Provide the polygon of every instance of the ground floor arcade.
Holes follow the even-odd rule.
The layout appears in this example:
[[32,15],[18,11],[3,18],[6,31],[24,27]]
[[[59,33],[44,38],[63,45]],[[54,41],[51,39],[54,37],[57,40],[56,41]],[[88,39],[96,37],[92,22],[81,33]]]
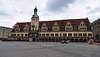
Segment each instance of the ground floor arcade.
[[45,42],[59,42],[63,40],[66,41],[66,40],[70,40],[70,42],[85,42],[90,38],[88,37],[38,37],[34,38],[33,36],[33,38],[27,37],[9,37],[8,39],[16,41],[30,41],[31,38],[31,42],[32,41]]

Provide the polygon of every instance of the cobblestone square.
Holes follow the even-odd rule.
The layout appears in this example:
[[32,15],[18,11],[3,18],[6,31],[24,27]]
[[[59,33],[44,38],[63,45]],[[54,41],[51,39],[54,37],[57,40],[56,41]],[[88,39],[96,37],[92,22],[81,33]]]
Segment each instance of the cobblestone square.
[[0,41],[0,57],[100,57],[100,46],[98,45],[90,45],[87,43],[78,43],[72,42],[68,44],[62,44],[59,42],[23,42],[17,41],[19,42],[15,41],[9,42],[4,42]]

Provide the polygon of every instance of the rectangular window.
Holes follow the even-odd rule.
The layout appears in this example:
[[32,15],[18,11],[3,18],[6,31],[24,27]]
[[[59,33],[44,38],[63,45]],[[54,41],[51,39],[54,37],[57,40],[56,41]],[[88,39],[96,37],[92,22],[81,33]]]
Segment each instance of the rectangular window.
[[60,28],[61,31],[64,31],[66,29],[64,28]]
[[48,28],[48,31],[52,31],[52,28]]
[[45,34],[42,34],[42,36],[45,36]]
[[55,28],[52,30],[57,31],[58,31],[58,28]]
[[79,33],[79,36],[82,36],[82,33]]
[[66,28],[66,30],[71,30],[71,28]]
[[60,35],[61,37],[61,34]]
[[13,35],[16,36],[16,34]]
[[15,29],[15,31],[19,31],[19,29]]
[[74,33],[74,36],[77,36],[77,33]]
[[46,31],[46,29],[41,29],[44,31]]
[[51,36],[54,36],[54,34],[51,34]]
[[58,34],[55,34],[55,36],[58,36]]
[[88,33],[88,36],[92,36],[92,33]]
[[49,36],[49,34],[46,34],[46,36]]
[[19,34],[16,35],[19,36]]
[[23,34],[20,35],[23,36]]
[[67,24],[67,26],[70,26],[70,24]]
[[63,34],[63,36],[67,36],[67,34]]
[[29,31],[27,30],[29,29],[24,29],[25,32]]
[[74,32],[75,31],[79,29],[77,27],[73,27]]
[[72,33],[68,33],[68,36],[72,36]]
[[13,36],[13,34],[10,35]]
[[53,26],[57,27],[57,25],[55,25]]
[[83,33],[83,36],[86,36],[86,33]]
[[47,26],[42,26],[45,27]]
[[28,36],[28,34],[25,34],[25,36]]

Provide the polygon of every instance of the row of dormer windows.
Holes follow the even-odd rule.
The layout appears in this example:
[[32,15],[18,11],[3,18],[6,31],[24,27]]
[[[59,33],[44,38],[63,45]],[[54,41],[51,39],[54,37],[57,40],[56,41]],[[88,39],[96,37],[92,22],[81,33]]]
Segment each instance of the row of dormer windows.
[[[65,31],[65,28],[46,28],[48,29],[45,28],[43,29],[39,29],[39,31]],[[76,27],[72,28],[66,28],[66,31],[70,31],[68,30],[73,31],[82,30],[86,31],[87,30],[91,30],[91,27],[85,28],[79,28],[79,29]],[[13,31],[18,32],[28,32],[30,30],[28,29],[22,29],[24,30],[20,29],[16,29]]]

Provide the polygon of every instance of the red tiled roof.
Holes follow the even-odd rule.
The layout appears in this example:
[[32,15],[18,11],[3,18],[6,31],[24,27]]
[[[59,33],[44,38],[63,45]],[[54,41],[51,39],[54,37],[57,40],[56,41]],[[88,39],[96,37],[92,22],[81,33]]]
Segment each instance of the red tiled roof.
[[[90,25],[89,19],[88,21],[88,18],[83,18],[79,19],[70,19],[60,20],[48,21],[39,21],[39,25],[40,29],[41,27],[44,23],[46,24],[48,28],[53,26],[56,21],[60,28],[61,27],[65,27],[66,23],[69,22],[70,22],[73,27],[78,27],[81,21],[83,21],[88,27],[92,27]],[[31,22],[19,22],[21,23],[17,23],[20,29],[23,29],[26,24],[28,24],[29,27],[31,24]]]
[[31,22],[21,22],[16,24],[18,25],[20,29],[23,29],[26,24],[29,26],[30,26]]
[[[73,27],[78,27],[81,21],[82,21],[89,27],[90,27],[90,23],[88,19],[89,18],[83,18],[79,19],[70,19],[60,20],[48,21],[41,21],[40,20],[39,25],[42,26],[44,22],[48,27],[52,26],[51,27],[53,26],[56,21],[57,23],[60,27],[65,27],[66,23],[70,22]],[[53,24],[50,24],[51,23]]]

